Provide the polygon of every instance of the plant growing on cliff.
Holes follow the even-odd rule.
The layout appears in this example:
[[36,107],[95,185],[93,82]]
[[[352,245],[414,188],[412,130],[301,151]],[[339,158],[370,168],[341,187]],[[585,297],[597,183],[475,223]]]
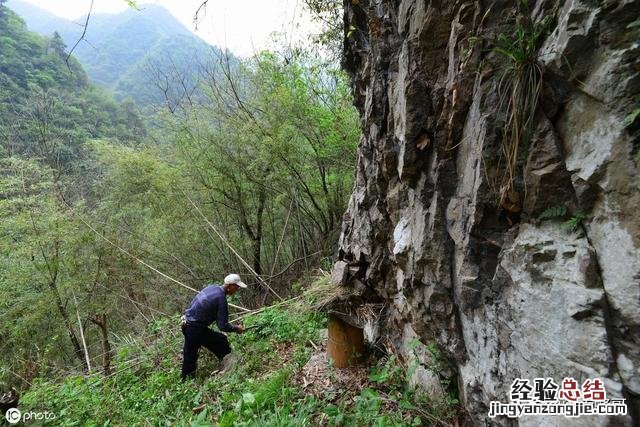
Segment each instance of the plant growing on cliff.
[[[527,13],[521,13],[516,20],[514,31],[509,35],[503,33],[498,36],[497,45],[493,50],[505,58],[507,62],[499,81],[498,91],[500,99],[498,110],[504,113],[505,119],[505,127],[503,132],[502,153],[505,164],[504,172],[500,182],[499,203],[501,207],[513,212],[519,212],[521,208],[520,203],[521,198],[515,188],[515,181],[520,150],[529,147],[534,128],[534,118],[540,97],[544,71],[543,67],[537,62],[537,51],[547,25],[547,19],[540,22],[533,22]],[[527,3],[523,2],[520,7],[527,8]]]
[[553,206],[546,209],[538,215],[538,220],[542,220],[556,218],[560,218],[565,216],[567,212],[567,206],[563,204]]
[[579,210],[574,214],[570,214],[566,205],[562,204],[561,205],[553,206],[545,210],[538,216],[538,220],[559,219],[567,218],[567,214],[572,215],[559,225],[563,228],[569,228],[573,230],[577,229],[582,223],[582,222],[586,217],[585,211]]
[[629,127],[639,116],[640,118],[640,108],[636,108],[636,109],[626,116],[622,123],[622,127],[624,128]]
[[564,228],[570,228],[571,230],[575,230],[581,225],[583,220],[586,218],[586,214],[582,211],[579,211],[566,221],[560,225]]

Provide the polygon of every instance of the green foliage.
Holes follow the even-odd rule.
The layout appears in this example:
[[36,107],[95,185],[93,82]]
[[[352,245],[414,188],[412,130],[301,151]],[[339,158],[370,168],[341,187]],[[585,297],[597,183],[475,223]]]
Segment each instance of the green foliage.
[[640,108],[636,108],[636,109],[626,116],[622,123],[622,127],[625,128],[629,126],[636,121],[636,120],[640,115]]
[[561,218],[565,216],[567,212],[567,208],[565,204],[560,204],[562,205],[553,206],[546,209],[538,215],[538,220],[542,220],[554,218]]
[[[362,389],[354,398],[347,396],[337,399],[307,395],[296,379],[299,369],[308,359],[313,348],[307,346],[310,338],[317,339],[319,330],[325,323],[324,316],[272,308],[249,319],[252,324],[271,324],[268,335],[251,333],[232,337],[232,346],[242,359],[231,372],[224,375],[207,374],[215,368],[215,361],[207,355],[201,356],[198,380],[181,383],[179,379],[178,359],[174,356],[181,339],[168,332],[172,322],[163,321],[153,327],[158,333],[154,341],[141,349],[133,350],[124,358],[119,358],[116,373],[109,377],[68,377],[60,382],[36,380],[34,386],[21,400],[24,410],[40,410],[45,408],[58,414],[57,425],[138,425],[152,420],[156,424],[242,426],[355,425],[390,425],[403,426],[435,424],[455,416],[455,401],[437,402],[413,391],[408,385],[401,366],[393,356],[371,370],[375,386]],[[305,355],[287,363],[276,350]],[[295,325],[299,333],[288,335],[287,330]],[[133,358],[144,362],[134,365],[126,360]]]
[[511,34],[502,33],[498,35],[497,45],[494,50],[510,60],[512,69],[516,69],[534,64],[537,56],[537,52],[541,39],[548,25],[548,21],[544,20],[540,22],[531,22],[527,18],[523,17],[517,21]]
[[[328,75],[321,70],[307,71],[300,62],[287,67],[265,53],[264,58],[244,70],[249,100],[267,113],[256,115],[257,123],[200,104],[186,117],[170,116],[150,143],[123,144],[115,138],[104,138],[110,130],[120,134],[118,126],[101,116],[110,110],[119,117],[123,110],[114,103],[105,106],[89,97],[101,93],[88,86],[77,99],[74,94],[39,91],[38,107],[45,116],[35,115],[18,121],[16,131],[23,148],[4,138],[7,154],[14,153],[2,170],[5,211],[0,213],[5,233],[0,235],[0,245],[6,251],[0,263],[7,272],[1,285],[13,298],[4,303],[15,320],[0,323],[0,331],[8,347],[0,357],[6,381],[21,388],[27,385],[9,370],[29,380],[41,372],[82,370],[83,350],[78,347],[79,331],[75,317],[80,314],[93,366],[103,366],[101,330],[89,319],[103,315],[108,318],[108,338],[112,345],[125,345],[115,353],[122,357],[157,313],[180,313],[194,294],[156,271],[164,272],[195,289],[219,280],[229,271],[245,272],[245,267],[188,202],[187,194],[240,254],[255,266],[280,274],[270,283],[286,295],[292,293],[290,283],[312,259],[299,257],[332,246],[351,185],[352,162],[358,135],[357,121],[342,74]],[[308,334],[303,325],[273,318],[264,330],[281,338]],[[242,294],[242,305],[256,306],[265,303],[265,290],[255,285]],[[33,198],[32,204],[23,203],[22,181],[35,181],[26,190]],[[62,102],[61,96],[85,102],[81,104]],[[49,125],[45,133],[36,134],[45,122]],[[83,128],[85,118],[92,123],[93,128]],[[276,329],[272,324],[286,325],[286,329]],[[259,129],[269,129],[268,138]],[[78,313],[72,296],[78,299]],[[260,196],[265,204],[260,212]]]
[[[266,52],[242,62],[231,58],[222,74],[211,71],[205,80],[194,81],[202,95],[153,117],[154,128],[148,136],[132,102],[119,104],[88,82],[79,64],[72,57],[67,66],[63,37],[48,39],[29,33],[16,15],[4,8],[0,21],[0,143],[0,292],[7,297],[0,302],[5,317],[0,322],[0,381],[20,388],[25,408],[45,408],[58,412],[61,425],[139,425],[151,419],[195,425],[211,423],[298,425],[323,414],[328,401],[307,397],[292,377],[308,358],[324,320],[321,316],[270,309],[244,322],[261,327],[231,338],[234,348],[243,348],[244,362],[230,375],[209,377],[216,366],[210,357],[203,356],[198,383],[178,383],[180,336],[176,318],[193,296],[193,291],[235,270],[250,278],[234,250],[285,297],[305,288],[304,270],[316,267],[333,246],[352,185],[353,166],[359,133],[357,112],[353,109],[346,75],[301,52],[285,61],[279,54]],[[255,283],[232,302],[253,308],[269,303],[274,297]],[[93,372],[85,377],[85,351],[79,340],[82,330]],[[192,408],[205,403],[207,408],[196,414]],[[122,89],[133,93],[138,83]],[[213,226],[224,235],[224,240],[212,231]],[[367,396],[361,410],[371,406]]]
[[[95,15],[91,22],[91,31],[87,37],[91,45],[85,44],[79,45],[76,54],[93,80],[98,83],[107,87],[116,87],[118,80],[143,64],[143,60],[149,52],[162,53],[158,60],[167,60],[176,53],[161,49],[162,45],[176,35],[187,36],[198,41],[201,46],[208,46],[194,36],[165,9],[159,6],[148,4],[141,10],[131,8],[119,14],[113,15]],[[65,40],[77,40],[77,34],[66,35]]]
[[431,342],[426,345],[426,349],[428,350],[431,355],[432,361],[428,368],[434,372],[439,373],[443,369],[444,365],[444,360],[440,351],[440,350],[434,342]]
[[[198,84],[199,68],[221,53],[218,49],[208,45],[201,40],[189,34],[177,34],[164,37],[154,42],[152,46],[141,52],[137,61],[118,71],[117,77],[110,85],[114,92],[116,99],[121,100],[132,99],[136,105],[143,108],[168,104],[175,106],[181,102],[187,97],[195,98],[203,96]],[[115,66],[122,67],[122,61],[114,50],[111,54],[113,58],[105,56],[105,60],[114,61]],[[103,70],[103,64],[96,64],[96,70]]]
[[[0,83],[0,223],[0,290],[11,297],[2,303],[11,321],[0,322],[2,379],[17,385],[25,384],[21,379],[64,367],[76,369],[80,353],[77,330],[72,321],[72,295],[77,294],[84,311],[109,313],[111,308],[87,297],[96,291],[88,291],[87,277],[99,282],[102,276],[94,272],[104,260],[104,248],[61,200],[63,196],[74,203],[75,214],[85,215],[84,202],[78,195],[88,191],[96,177],[87,173],[90,169],[85,161],[87,142],[94,138],[107,137],[129,144],[145,133],[137,114],[128,106],[120,106],[98,89],[88,84],[85,73],[73,57],[68,60],[63,41],[56,33],[50,40],[27,31],[23,21],[13,12],[4,8],[0,20]],[[96,331],[87,331],[88,338],[97,340]]]
[[405,379],[405,374],[406,372],[398,361],[396,355],[391,355],[382,365],[378,365],[373,367],[369,376],[370,380],[379,384],[391,384],[393,385],[402,384]]
[[498,108],[505,116],[505,128],[503,134],[501,163],[504,161],[504,172],[499,181],[499,205],[510,210],[520,210],[520,199],[514,184],[517,176],[521,150],[527,154],[534,127],[534,120],[542,87],[543,69],[537,61],[537,51],[548,25],[548,21],[535,22],[531,20],[527,2],[521,4],[523,10],[517,18],[511,35],[503,33],[498,36],[497,45],[493,50],[506,59],[507,63],[502,72],[498,89],[500,100]]
[[[65,54],[60,52],[59,39],[48,40],[34,33],[28,32],[24,21],[10,10],[3,6],[3,12],[0,18],[0,75],[2,77],[2,84],[5,88],[24,92],[34,85],[44,89],[52,88],[79,89],[87,85],[87,79],[86,75],[77,61],[73,58],[67,63]],[[2,96],[17,95],[8,91],[3,91]]]
[[[318,330],[324,323],[323,317],[271,309],[252,318],[251,322],[263,324],[276,320],[283,322],[272,327],[273,336],[263,336],[252,333],[230,337],[232,344],[242,359],[233,371],[225,375],[210,375],[216,366],[214,358],[203,349],[197,381],[179,382],[179,357],[176,353],[181,347],[181,336],[170,332],[176,329],[177,319],[164,319],[149,326],[147,334],[153,333],[154,338],[141,347],[134,343],[127,345],[128,351],[121,351],[116,361],[115,374],[106,378],[96,375],[91,377],[69,376],[60,382],[37,380],[31,390],[20,400],[24,408],[46,408],[57,413],[59,425],[130,425],[140,424],[150,419],[156,422],[210,423],[214,416],[223,426],[232,420],[236,423],[249,422],[259,416],[266,420],[283,416],[283,405],[289,404],[289,415],[293,415],[292,398],[300,399],[300,392],[289,383],[293,370],[306,360],[311,349],[307,347],[309,338],[317,339]],[[284,367],[273,348],[284,345],[295,346],[307,354],[306,358]],[[205,403],[206,415],[194,413],[191,409]],[[295,325],[300,335],[287,335],[286,330]]]
[[346,205],[352,181],[352,169],[358,137],[357,114],[351,103],[346,77],[340,72],[330,69],[303,54],[285,60],[276,53],[264,52],[256,57],[240,63],[231,61],[222,65],[225,70],[222,74],[212,70],[202,83],[208,98],[187,106],[182,113],[168,112],[164,128],[175,129],[173,136],[179,149],[177,155],[196,190],[198,204],[214,201],[216,209],[212,214],[214,222],[225,223],[232,231],[232,240],[245,245],[254,270],[261,272],[267,259],[274,259],[279,245],[277,239],[265,237],[281,235],[286,222],[288,239],[278,258],[292,260],[326,247],[327,243],[336,239],[339,221]]
[[582,221],[586,218],[586,214],[582,211],[579,211],[569,219],[560,225],[564,228],[569,228],[573,230],[577,229],[582,223]]
[[75,58],[67,58],[64,43],[57,32],[50,40],[27,31],[24,22],[14,13],[8,9],[0,18],[0,32],[2,39],[0,46],[0,133],[3,137],[1,142],[6,155],[27,155],[40,158],[53,169],[70,169],[72,162],[79,157],[82,145],[90,138],[116,138],[124,142],[131,142],[143,136],[145,131],[137,114],[129,104],[121,107],[102,91],[88,84],[86,74]]
[[[320,32],[314,36],[314,43],[318,46],[324,47],[327,53],[335,59],[341,58],[342,52],[342,43],[344,32],[343,6],[341,0],[304,0],[304,4],[311,13],[312,17],[319,26]],[[352,37],[356,29],[350,25],[346,33],[347,38]]]
[[[130,99],[140,108],[166,103],[164,89],[171,103],[186,95],[194,96],[197,92],[197,79],[200,67],[220,51],[194,35],[165,9],[157,5],[147,4],[142,7],[135,0],[122,0],[130,8],[118,14],[93,14],[83,43],[79,44],[74,51],[74,55],[84,67],[92,81],[112,91],[118,101]],[[57,31],[66,44],[72,46],[80,39],[83,27],[74,22],[64,20],[30,5],[18,4],[15,8],[22,13],[30,28],[41,34],[49,35]]]
[[[566,218],[569,214],[569,210],[565,204],[560,204],[562,205],[553,206],[544,210],[538,217],[538,220],[557,219],[562,219]],[[576,213],[571,215],[567,220],[562,222],[560,225],[563,228],[569,228],[573,230],[577,229],[582,223],[582,222],[586,217],[586,213],[582,211],[577,211]]]
[[287,342],[297,340],[317,340],[317,327],[322,318],[320,315],[308,315],[308,322],[300,322],[299,316],[292,316],[291,313],[272,308],[262,312],[259,318],[248,318],[246,326],[259,326],[261,327],[247,332],[248,338],[258,340],[269,337],[273,337],[280,341]]
[[[5,370],[22,371],[24,375],[34,375],[35,371],[48,372],[63,363],[61,349],[69,348],[68,333],[63,316],[64,307],[70,300],[72,289],[82,289],[95,258],[92,254],[82,253],[84,248],[91,245],[91,239],[69,212],[59,206],[53,171],[35,161],[16,158],[0,159],[0,264],[4,273],[0,276],[0,292],[3,296],[2,310],[9,321],[0,322],[0,334],[3,348],[0,362]],[[73,260],[81,254],[84,258],[81,264]],[[17,378],[4,378],[14,383]]]
[[[422,391],[409,385],[412,376],[418,366],[417,359],[408,367],[394,355],[390,355],[371,368],[369,379],[376,384],[376,390],[364,390],[361,396],[359,416],[366,414],[368,421],[364,425],[371,425],[375,423],[382,426],[391,421],[387,415],[378,413],[381,400],[388,409],[390,404],[401,411],[406,411],[404,418],[405,425],[422,425],[426,421],[430,423],[443,423],[454,418],[459,404],[458,398],[449,391],[443,398],[433,399]],[[425,347],[433,355],[433,361],[428,369],[438,375],[445,365],[439,351],[435,345],[429,345]],[[424,345],[415,339],[409,347],[413,349]],[[449,388],[449,384],[441,380],[445,393]]]

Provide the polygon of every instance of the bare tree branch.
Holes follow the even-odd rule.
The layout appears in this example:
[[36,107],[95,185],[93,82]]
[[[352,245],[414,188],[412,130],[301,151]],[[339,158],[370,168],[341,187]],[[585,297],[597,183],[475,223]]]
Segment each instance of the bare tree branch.
[[200,12],[206,13],[206,7],[208,3],[208,0],[204,0],[199,6],[196,11],[194,15],[193,22],[195,26],[196,31],[197,30],[199,17]]
[[90,19],[94,3],[94,0],[91,0],[89,11],[87,15],[81,36],[76,42],[72,48],[69,52],[65,61],[70,71],[71,71],[71,66],[70,68],[69,60],[72,54],[81,41],[85,38],[88,26],[89,20]]

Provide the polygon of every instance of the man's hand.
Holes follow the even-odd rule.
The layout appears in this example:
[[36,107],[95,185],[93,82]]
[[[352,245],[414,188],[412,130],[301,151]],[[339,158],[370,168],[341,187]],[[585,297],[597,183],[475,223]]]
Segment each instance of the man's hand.
[[245,328],[241,325],[237,325],[235,326],[236,332],[236,333],[241,334],[245,332]]

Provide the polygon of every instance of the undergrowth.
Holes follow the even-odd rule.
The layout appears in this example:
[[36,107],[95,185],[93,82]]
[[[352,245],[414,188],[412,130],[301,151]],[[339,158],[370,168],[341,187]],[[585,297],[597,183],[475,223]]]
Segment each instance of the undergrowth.
[[[374,425],[437,425],[455,416],[455,402],[436,402],[408,387],[406,372],[393,356],[371,368],[370,386],[338,398],[310,394],[294,379],[321,342],[320,332],[326,325],[326,316],[310,311],[304,312],[297,309],[272,308],[246,319],[245,326],[262,325],[242,335],[230,335],[230,343],[240,360],[231,371],[225,374],[212,373],[218,368],[218,360],[201,348],[197,378],[183,383],[179,380],[182,338],[181,333],[166,333],[162,338],[143,348],[134,347],[118,352],[115,373],[110,376],[70,376],[58,381],[39,379],[21,399],[21,410],[48,411],[58,414],[54,424],[63,426],[162,425],[187,426],[235,426]],[[172,331],[174,320],[162,320],[153,325],[152,329]]]

